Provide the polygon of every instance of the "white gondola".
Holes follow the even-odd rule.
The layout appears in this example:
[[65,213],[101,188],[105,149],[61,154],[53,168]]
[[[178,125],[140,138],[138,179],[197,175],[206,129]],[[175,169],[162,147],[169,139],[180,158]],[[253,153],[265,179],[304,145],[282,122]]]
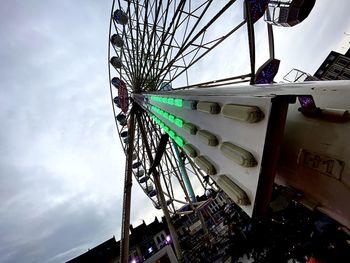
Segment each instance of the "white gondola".
[[265,14],[265,21],[271,24],[281,26],[287,27],[291,27],[302,22],[309,15],[315,4],[315,0],[269,0],[268,7]]

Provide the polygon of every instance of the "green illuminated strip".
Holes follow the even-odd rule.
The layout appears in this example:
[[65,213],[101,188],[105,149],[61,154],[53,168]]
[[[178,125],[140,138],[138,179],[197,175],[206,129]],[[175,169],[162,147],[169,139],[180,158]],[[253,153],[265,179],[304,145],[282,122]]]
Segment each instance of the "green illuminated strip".
[[[177,144],[179,147],[183,147],[185,144],[185,140],[181,137],[179,136],[172,130],[167,126],[166,126],[164,122],[162,122],[159,118],[152,114],[150,114],[151,119],[159,125],[170,137],[170,138],[174,139]],[[177,121],[177,125],[179,124],[183,124],[183,120],[178,118],[175,119],[175,124]],[[155,111],[159,111],[155,108],[154,107]],[[171,116],[175,117],[172,115],[171,115]]]
[[182,108],[183,106],[183,99],[177,98],[168,97],[164,97],[153,95],[152,95],[148,97],[150,100],[155,101],[161,103],[167,104],[178,107]]
[[175,106],[179,107],[183,107],[183,100],[178,98],[177,99],[176,98],[174,102]]
[[168,133],[171,138],[174,139],[176,134],[175,133],[175,132],[171,130],[170,129]]
[[168,120],[173,123],[174,123],[175,119],[175,116],[171,114],[169,114]]
[[[182,119],[175,116],[153,105],[150,106],[150,107],[154,112],[158,113],[163,116],[163,117],[171,122],[176,124],[178,127],[182,128],[184,124],[184,121]],[[160,122],[160,119],[153,115],[154,116],[150,116],[155,119],[155,121],[159,124],[157,121],[159,120]]]
[[175,138],[175,142],[181,147],[183,147],[185,143],[183,138],[179,137],[181,136],[176,136]]
[[178,118],[175,119],[175,123],[178,127],[182,128],[184,123],[184,121],[182,119]]

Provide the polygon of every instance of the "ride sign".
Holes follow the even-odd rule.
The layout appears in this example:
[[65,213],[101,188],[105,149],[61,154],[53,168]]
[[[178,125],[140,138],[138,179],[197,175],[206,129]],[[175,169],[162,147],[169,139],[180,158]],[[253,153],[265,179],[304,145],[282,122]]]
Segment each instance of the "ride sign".
[[124,113],[127,113],[129,104],[129,100],[128,93],[125,82],[119,79],[118,84],[118,95],[119,99],[120,107]]

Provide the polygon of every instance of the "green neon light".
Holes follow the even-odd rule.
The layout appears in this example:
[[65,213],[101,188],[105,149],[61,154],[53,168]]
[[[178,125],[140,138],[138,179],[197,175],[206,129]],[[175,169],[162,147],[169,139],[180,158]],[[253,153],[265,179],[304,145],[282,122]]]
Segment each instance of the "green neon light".
[[[181,137],[179,136],[164,123],[159,118],[152,114],[150,114],[150,116],[170,137],[171,138],[176,142],[179,147],[183,147],[185,144],[185,140]],[[150,108],[159,113],[163,116],[165,117],[165,116],[169,117],[167,119],[172,122],[176,124],[177,126],[182,127],[184,123],[184,122],[182,119],[178,118],[171,114],[157,107],[152,105]]]
[[174,102],[175,106],[180,107],[184,106],[183,105],[183,99],[176,98]]
[[180,98],[164,97],[152,95],[149,98],[154,101],[161,103],[169,104],[170,105],[174,105],[174,106],[182,108],[183,106],[184,100]]
[[184,121],[182,119],[178,118],[175,119],[175,123],[178,127],[182,128],[184,123]]
[[183,147],[185,143],[184,139],[179,136],[176,136],[175,138],[175,142],[181,147]]
[[168,98],[168,102],[167,100],[168,104],[173,105],[174,105],[174,98]]
[[174,131],[170,130],[169,131],[168,133],[171,138],[174,139],[176,135]]
[[174,123],[175,119],[175,116],[171,114],[170,113],[168,118],[170,122]]
[[[175,116],[164,110],[156,106],[151,104],[149,107],[153,111],[157,113],[172,123],[181,128],[183,128],[185,124],[184,120]],[[168,133],[171,138],[174,139],[179,146],[182,147],[185,143],[184,139],[178,136],[180,138],[176,140],[176,133],[170,128],[160,119],[155,115],[151,114],[151,118],[167,133]],[[169,98],[172,99],[174,104],[177,103],[177,105],[181,105],[179,104],[182,103],[182,99],[179,99]],[[162,100],[168,98],[162,97],[158,98]]]

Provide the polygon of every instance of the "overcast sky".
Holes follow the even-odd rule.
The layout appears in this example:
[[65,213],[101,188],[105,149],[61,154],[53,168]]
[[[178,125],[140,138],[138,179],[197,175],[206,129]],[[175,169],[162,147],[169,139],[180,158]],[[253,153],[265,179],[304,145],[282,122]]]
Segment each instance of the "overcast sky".
[[[108,84],[107,56],[109,16],[111,0],[40,1],[30,0],[22,1],[16,0],[2,1],[0,11],[0,81],[0,118],[1,122],[0,139],[0,262],[62,262],[80,254],[115,235],[119,240],[120,230],[122,188],[124,172],[124,158],[121,152],[112,113]],[[312,74],[332,49],[343,52],[349,47],[350,21],[350,1],[318,0],[312,14],[304,23],[293,28],[276,28],[275,33],[276,57],[281,59],[279,79],[294,66]],[[133,189],[132,223],[137,226],[144,219],[149,223],[158,213],[136,185]],[[266,43],[257,43],[257,47],[266,50]]]

